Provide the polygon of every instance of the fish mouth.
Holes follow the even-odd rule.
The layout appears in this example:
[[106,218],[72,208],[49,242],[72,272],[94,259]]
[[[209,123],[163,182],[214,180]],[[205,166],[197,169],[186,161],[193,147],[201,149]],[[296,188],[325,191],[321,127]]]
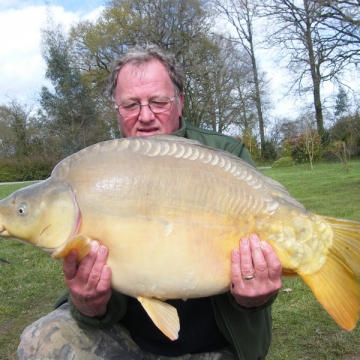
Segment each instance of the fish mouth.
[[0,218],[0,236],[9,237],[10,235],[3,224]]

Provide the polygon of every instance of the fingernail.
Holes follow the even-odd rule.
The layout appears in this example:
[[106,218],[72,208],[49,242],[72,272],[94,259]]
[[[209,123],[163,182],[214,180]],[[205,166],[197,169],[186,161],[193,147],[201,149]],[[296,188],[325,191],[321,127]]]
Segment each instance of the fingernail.
[[260,238],[259,240],[258,236],[254,235],[251,235],[251,239],[252,245],[256,248],[260,247]]
[[76,260],[78,255],[77,256],[77,251],[75,249],[71,249],[68,254],[68,255],[66,256],[71,258],[69,259]]
[[92,249],[94,249],[94,250],[98,248],[99,247],[99,243],[96,241],[92,241],[91,244]]
[[249,243],[248,238],[244,238],[241,240],[241,244],[244,246],[248,246]]
[[102,246],[100,246],[99,250],[99,254],[105,254],[106,252],[106,247]]
[[268,247],[268,243],[264,241],[261,241],[260,244],[262,248],[267,248]]

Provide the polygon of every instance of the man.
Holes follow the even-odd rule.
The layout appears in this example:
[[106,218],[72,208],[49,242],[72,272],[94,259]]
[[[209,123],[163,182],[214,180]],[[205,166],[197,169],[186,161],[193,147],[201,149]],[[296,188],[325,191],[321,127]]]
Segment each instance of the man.
[[[281,266],[278,257],[268,244],[253,234],[249,238],[241,239],[239,246],[231,252],[231,286],[228,293],[208,298],[168,301],[177,308],[181,325],[179,339],[171,341],[156,328],[137,300],[114,291],[110,288],[111,270],[106,264],[108,249],[93,240],[91,252],[77,265],[77,252],[72,250],[63,263],[65,282],[69,290],[59,302],[59,308],[30,326],[24,331],[18,351],[19,359],[156,359],[160,358],[197,359],[264,359],[269,348],[271,336],[271,306],[281,285]],[[253,164],[250,156],[242,143],[226,136],[199,129],[182,119],[182,108],[184,100],[182,74],[172,56],[165,54],[155,46],[150,45],[145,48],[137,47],[131,50],[121,59],[115,63],[110,78],[110,93],[114,101],[122,136],[148,136],[158,134],[171,134],[197,140],[207,145],[227,150]]]

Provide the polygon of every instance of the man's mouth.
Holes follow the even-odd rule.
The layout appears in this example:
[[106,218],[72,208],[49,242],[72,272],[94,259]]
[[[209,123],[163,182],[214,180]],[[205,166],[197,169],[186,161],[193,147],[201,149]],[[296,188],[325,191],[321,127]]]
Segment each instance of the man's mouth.
[[159,129],[157,128],[149,128],[145,129],[139,129],[137,130],[137,134],[142,135],[146,135],[144,136],[149,135],[157,134],[159,133]]

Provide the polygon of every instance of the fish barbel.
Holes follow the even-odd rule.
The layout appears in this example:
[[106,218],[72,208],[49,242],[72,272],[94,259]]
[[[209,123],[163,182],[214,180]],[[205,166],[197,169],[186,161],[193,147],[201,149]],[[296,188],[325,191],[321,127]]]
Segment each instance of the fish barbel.
[[177,338],[180,325],[176,310],[163,300],[203,297],[226,292],[230,287],[231,251],[237,247],[240,239],[255,233],[270,244],[280,258],[284,275],[299,275],[308,285],[324,308],[343,329],[352,330],[356,325],[360,308],[360,294],[358,278],[360,274],[360,223],[321,216],[309,212],[279,183],[269,178],[242,160],[229,153],[209,148],[191,140],[162,135],[148,138],[126,138],[96,144],[66,158],[57,165],[48,179],[17,191],[0,202],[0,236],[16,238],[50,252],[54,258],[64,258],[72,248],[77,249],[80,261],[89,251],[91,239],[95,239],[109,248],[108,264],[112,270],[112,288],[138,299],[156,325],[171,339]]

